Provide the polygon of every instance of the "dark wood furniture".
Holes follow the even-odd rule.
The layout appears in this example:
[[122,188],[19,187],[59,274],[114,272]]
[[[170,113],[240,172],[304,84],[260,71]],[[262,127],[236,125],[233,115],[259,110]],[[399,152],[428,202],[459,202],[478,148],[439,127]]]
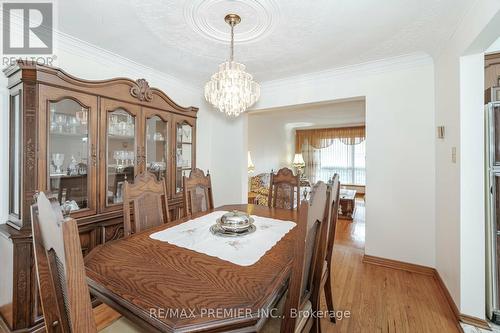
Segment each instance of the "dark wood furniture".
[[80,209],[71,214],[77,221],[82,249],[85,256],[95,246],[123,236],[123,209],[122,198],[123,182],[146,170],[154,172],[166,181],[170,214],[173,220],[183,214],[182,176],[187,175],[195,166],[197,108],[191,107],[180,107],[163,92],[150,86],[144,79],[135,81],[123,78],[99,81],[89,81],[76,78],[59,69],[43,66],[30,62],[19,62],[4,71],[7,77],[10,94],[9,217],[6,224],[0,224],[0,248],[5,259],[0,284],[6,286],[9,291],[0,304],[0,326],[7,331],[32,331],[43,326],[33,263],[30,208],[35,191],[60,192],[57,179],[69,174],[86,180],[86,186],[70,183],[71,190],[60,196],[61,200],[74,200]]
[[[155,226],[158,226],[170,221],[167,196],[165,179],[158,180],[154,174],[149,172],[145,172],[140,174],[135,178],[133,184],[125,180],[124,187],[124,199],[123,203],[124,225],[124,236],[127,237],[133,233],[142,231]],[[132,220],[130,203],[133,205],[133,218]]]
[[[33,244],[35,255],[35,263],[41,302],[44,316],[45,328],[46,333],[73,332],[97,332],[96,323],[94,316],[86,277],[77,224],[75,219],[63,217],[57,198],[48,199],[42,191],[38,197],[37,204],[32,205],[32,218]],[[120,323],[116,321],[106,328],[107,332],[121,332],[125,326],[128,332],[138,332],[136,327],[130,325],[123,319],[119,319]]]
[[209,172],[205,175],[201,169],[196,168],[190,172],[189,177],[184,176],[183,179],[184,203],[184,216],[188,216],[194,214],[206,211],[214,208],[211,180]]
[[77,224],[75,220],[70,218],[63,219],[58,200],[49,201],[43,192],[38,196],[37,204],[32,207],[33,244],[35,251],[35,261],[41,302],[45,319],[45,327],[47,332],[97,332],[93,317],[89,291],[87,286]]
[[[261,332],[266,333],[272,333],[279,332],[283,333],[296,332],[320,332],[321,328],[318,317],[303,315],[306,313],[320,311],[320,297],[325,279],[324,264],[326,252],[329,210],[332,204],[330,187],[320,181],[313,186],[309,201],[303,200],[300,205],[296,239],[296,243],[294,247],[294,258],[287,296],[284,304],[281,323],[279,318],[270,318]],[[302,316],[297,316],[297,309],[303,314]]]
[[[340,193],[340,186],[339,175],[336,173],[332,179],[331,194],[331,201],[328,214],[329,218],[328,223],[329,223],[328,234],[327,250],[326,255],[326,266],[327,264],[326,275],[327,273],[325,284],[324,283],[325,296],[327,307],[330,313],[334,313],[332,282],[332,264],[333,250],[335,238],[336,226],[338,218],[339,205]],[[330,320],[334,323],[336,322],[335,316],[330,316]]]
[[[234,318],[234,315],[239,308],[257,315],[258,309],[269,309],[280,297],[284,291],[291,271],[295,241],[296,227],[288,233],[253,266],[239,266],[220,259],[152,239],[148,235],[188,220],[186,218],[143,232],[135,234],[127,238],[105,244],[95,249],[85,258],[88,280],[92,292],[100,299],[133,321],[148,326],[151,331],[174,332],[212,332],[227,329],[249,328],[256,331],[262,327],[265,318],[253,317]],[[279,219],[297,221],[297,211],[271,208],[253,205],[233,205],[216,208],[218,210],[228,211],[235,209],[257,215]],[[169,309],[186,309],[188,316],[166,316],[165,311]],[[230,312],[208,315],[209,309],[233,310],[233,316]],[[211,210],[197,215],[207,214]]]
[[353,218],[355,210],[355,204],[356,190],[354,190],[342,189],[340,193],[340,207],[339,218],[353,221]]
[[269,207],[285,208],[290,209],[295,209],[300,199],[300,175],[294,175],[291,169],[285,167],[280,169],[277,173],[271,172],[270,179],[270,183],[268,199],[268,203]]

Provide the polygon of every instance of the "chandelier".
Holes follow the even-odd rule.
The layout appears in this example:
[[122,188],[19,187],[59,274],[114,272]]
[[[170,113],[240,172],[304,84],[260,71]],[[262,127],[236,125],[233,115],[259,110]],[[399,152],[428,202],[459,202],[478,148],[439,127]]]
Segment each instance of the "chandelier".
[[219,110],[227,115],[236,117],[257,101],[260,95],[260,85],[254,81],[252,75],[245,71],[245,65],[234,61],[234,26],[241,22],[241,18],[235,14],[227,14],[224,20],[231,26],[231,35],[230,60],[220,64],[218,72],[212,75],[210,81],[205,84],[205,96],[206,100]]

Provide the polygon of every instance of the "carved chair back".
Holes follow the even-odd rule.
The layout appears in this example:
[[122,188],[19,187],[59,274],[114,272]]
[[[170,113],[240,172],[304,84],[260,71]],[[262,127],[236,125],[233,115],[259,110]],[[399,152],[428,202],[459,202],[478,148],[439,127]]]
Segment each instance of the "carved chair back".
[[[149,172],[145,172],[140,174],[134,179],[134,183],[124,182],[124,190],[123,210],[124,218],[124,237],[130,236],[130,235],[155,226],[158,226],[170,221],[168,202],[165,180],[163,179],[158,181],[154,174]],[[133,205],[134,218],[132,223],[131,212],[131,202]]]
[[[328,237],[325,262],[326,264],[325,277],[322,281],[323,285],[320,290],[325,289],[325,299],[329,313],[335,313],[333,302],[332,277],[331,278],[333,249],[334,245],[336,227],[338,216],[340,192],[339,174],[335,174],[331,182],[331,194],[333,201],[330,203],[327,221],[329,225],[328,232]],[[330,321],[334,323],[336,322],[335,316],[330,316]]]
[[329,229],[328,234],[327,257],[327,262],[330,267],[333,253],[334,242],[335,238],[336,226],[338,218],[339,203],[340,195],[340,187],[339,174],[334,174],[332,181],[332,193],[333,203],[330,210],[329,215]]
[[[288,293],[283,313],[284,317],[281,326],[281,332],[294,332],[297,318],[293,314],[293,309],[302,309],[307,301],[311,301],[313,308],[315,307],[313,296],[319,287],[321,278],[321,274],[317,275],[318,258],[324,258],[324,253],[326,246],[326,241],[327,223],[325,223],[325,218],[326,206],[330,200],[328,196],[329,192],[326,184],[320,181],[313,186],[309,200],[303,200],[300,205],[299,212],[299,218],[297,223],[296,244],[294,254],[294,260],[289,284]],[[310,320],[314,320],[311,315]]]
[[191,171],[189,177],[184,176],[183,179],[184,205],[184,212],[186,216],[209,210],[214,208],[213,199],[211,179],[209,172],[205,175],[201,169],[196,168]]
[[64,332],[97,332],[96,328],[86,278],[78,228],[75,220],[71,218],[63,218],[59,204],[56,198],[49,199],[42,191],[37,198],[37,204],[31,206],[34,255],[41,302],[47,333]]
[[300,200],[300,175],[294,175],[291,169],[285,167],[282,168],[275,174],[271,171],[268,203],[269,207],[279,208],[294,209],[295,207],[295,202],[297,202],[297,207]]

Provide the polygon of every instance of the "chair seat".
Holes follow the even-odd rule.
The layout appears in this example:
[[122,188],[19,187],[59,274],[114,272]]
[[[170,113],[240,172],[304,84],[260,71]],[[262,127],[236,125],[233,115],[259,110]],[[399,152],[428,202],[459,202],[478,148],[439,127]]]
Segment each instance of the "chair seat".
[[122,317],[117,320],[116,320],[110,325],[99,331],[99,333],[139,333],[144,332],[144,329],[142,329],[136,325],[126,318]]
[[[262,329],[258,332],[263,333],[275,333],[280,332],[281,325],[282,321],[281,317],[284,309],[287,293],[282,296],[279,302],[277,303],[276,308],[278,310],[276,316],[268,318]],[[297,319],[294,332],[297,333],[302,332],[309,318],[309,316],[302,315]],[[305,314],[310,312],[312,308],[311,302],[308,299],[300,310],[300,314]]]

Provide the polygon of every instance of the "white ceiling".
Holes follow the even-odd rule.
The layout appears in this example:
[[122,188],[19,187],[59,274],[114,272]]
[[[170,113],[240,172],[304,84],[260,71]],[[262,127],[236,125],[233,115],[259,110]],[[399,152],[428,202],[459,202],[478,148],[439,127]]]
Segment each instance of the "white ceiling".
[[229,28],[223,20],[226,13],[237,12],[242,16],[242,23],[235,28],[236,42],[235,60],[243,63],[259,82],[418,52],[436,54],[443,43],[450,38],[467,9],[473,4],[475,0],[289,0],[92,0],[83,1],[65,0],[58,2],[58,30],[127,58],[197,85],[202,85],[228,56]]

